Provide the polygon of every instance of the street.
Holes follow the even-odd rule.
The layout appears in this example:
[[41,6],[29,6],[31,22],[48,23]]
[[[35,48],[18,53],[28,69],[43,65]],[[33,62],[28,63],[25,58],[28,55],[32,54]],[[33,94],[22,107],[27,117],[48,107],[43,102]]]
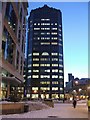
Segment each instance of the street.
[[73,104],[67,103],[55,103],[54,106],[54,108],[50,108],[41,110],[34,111],[30,111],[26,113],[19,114],[7,115],[2,115],[3,118],[88,118],[88,110],[86,104],[87,103],[78,103],[76,108],[74,109],[72,105]]

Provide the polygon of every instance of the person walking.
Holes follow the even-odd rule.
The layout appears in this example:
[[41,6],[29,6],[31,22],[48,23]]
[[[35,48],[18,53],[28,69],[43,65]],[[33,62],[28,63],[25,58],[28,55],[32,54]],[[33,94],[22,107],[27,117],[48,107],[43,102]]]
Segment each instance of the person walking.
[[73,107],[76,108],[76,107],[77,102],[75,98],[73,101]]
[[90,112],[90,97],[89,95],[87,102],[88,108],[88,112]]

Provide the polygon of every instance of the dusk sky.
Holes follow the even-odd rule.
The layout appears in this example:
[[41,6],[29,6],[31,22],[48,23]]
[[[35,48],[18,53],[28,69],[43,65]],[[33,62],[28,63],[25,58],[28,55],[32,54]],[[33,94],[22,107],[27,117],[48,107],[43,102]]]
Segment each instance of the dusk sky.
[[33,9],[37,9],[35,8],[41,7],[45,4],[46,4],[50,7],[57,8],[55,9],[60,9],[62,13],[62,17],[63,33],[63,39],[64,59],[64,77],[65,82],[68,81],[68,73],[72,73],[75,77],[82,78],[87,78],[88,76],[88,3],[86,2],[30,2],[28,11],[30,12]]

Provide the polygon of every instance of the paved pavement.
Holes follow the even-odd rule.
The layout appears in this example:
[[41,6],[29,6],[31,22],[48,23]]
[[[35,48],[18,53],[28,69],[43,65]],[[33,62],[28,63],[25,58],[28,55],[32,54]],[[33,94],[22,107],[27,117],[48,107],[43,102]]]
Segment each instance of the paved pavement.
[[54,105],[54,108],[42,109],[44,110],[31,111],[26,113],[20,114],[6,115],[1,116],[4,118],[88,118],[88,110],[86,104],[87,103],[81,103],[76,105],[78,106],[74,109],[72,105],[73,104],[62,103],[58,103]]

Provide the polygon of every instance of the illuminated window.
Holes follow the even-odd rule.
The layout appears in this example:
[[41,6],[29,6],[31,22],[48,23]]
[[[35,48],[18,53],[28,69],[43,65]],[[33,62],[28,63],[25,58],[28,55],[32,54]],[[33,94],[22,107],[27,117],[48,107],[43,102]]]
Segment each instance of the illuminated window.
[[62,90],[64,89],[60,87],[60,90]]
[[40,25],[40,23],[37,24]]
[[42,75],[39,77],[44,78],[50,78],[50,75]]
[[29,78],[31,78],[31,76],[26,77]]
[[32,78],[39,78],[39,75],[32,75]]
[[59,64],[59,67],[63,67],[63,65]]
[[57,23],[54,24],[57,25]]
[[58,81],[53,81],[52,84],[58,84]]
[[57,56],[59,54],[57,53],[51,53],[51,55],[53,55]]
[[47,32],[47,36],[48,35],[51,33]]
[[33,61],[39,61],[39,58],[33,58]]
[[41,21],[50,21],[50,19],[41,19]]
[[52,58],[52,61],[58,61],[58,58]]
[[52,69],[52,72],[58,72],[58,69]]
[[57,28],[52,28],[52,30],[57,30]]
[[35,99],[33,98],[38,98],[39,95],[37,94],[32,94],[32,98]]
[[44,61],[50,61],[50,58],[42,58],[39,60]]
[[33,70],[33,72],[39,72],[39,70]]
[[33,53],[34,56],[38,56],[40,54],[38,53]]
[[40,65],[38,64],[33,64],[33,66],[37,66],[36,67]]
[[53,35],[57,35],[57,32],[52,32],[51,34]]
[[34,30],[40,30],[40,28],[34,28]]
[[36,25],[36,23],[33,24]]
[[58,75],[52,75],[52,78],[58,78]]
[[40,64],[40,66],[50,66],[50,64]]
[[57,45],[59,43],[55,42],[50,43],[53,45]]
[[52,66],[58,66],[58,64],[52,64]]
[[39,83],[44,84],[50,84],[50,82],[48,81],[42,81]]
[[52,37],[51,39],[53,40],[57,40],[57,37]]
[[50,42],[42,42],[41,45],[50,45]]
[[41,35],[45,35],[45,33],[41,33]]
[[48,70],[45,70],[45,72],[50,72],[50,69],[46,69]]
[[28,70],[28,72],[31,72],[31,70]]
[[40,90],[50,90],[50,87],[40,87]]
[[44,52],[43,51],[42,55],[48,56],[49,54],[50,53]]
[[58,90],[58,87],[52,87],[52,90]]
[[50,23],[41,23],[41,25],[50,25]]
[[38,90],[38,87],[32,87],[32,90]]
[[60,98],[63,99],[64,98],[64,94],[60,94]]
[[60,76],[58,77],[63,79],[63,76]]
[[63,70],[59,70],[60,73],[63,73]]

